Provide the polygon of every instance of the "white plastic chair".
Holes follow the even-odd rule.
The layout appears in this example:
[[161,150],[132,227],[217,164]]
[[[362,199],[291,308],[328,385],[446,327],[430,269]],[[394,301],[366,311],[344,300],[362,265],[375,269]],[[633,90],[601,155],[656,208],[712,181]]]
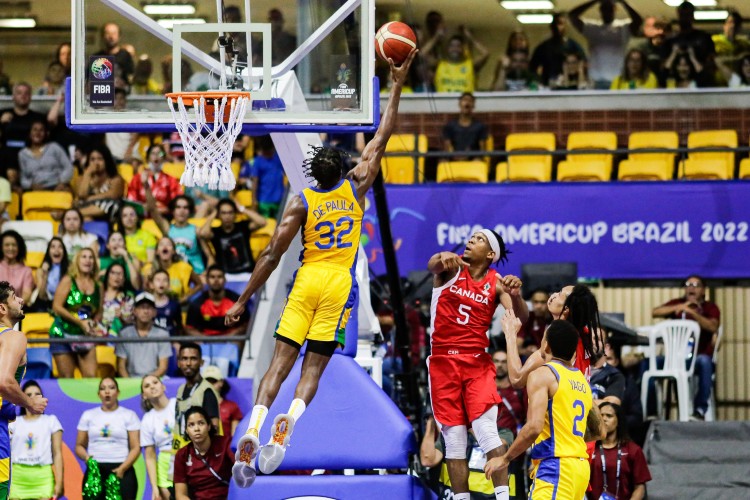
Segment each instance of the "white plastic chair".
[[18,232],[23,238],[27,247],[27,251],[46,252],[48,243],[54,235],[53,223],[49,221],[24,221],[8,221],[3,224],[3,231],[12,229]]
[[[692,413],[692,402],[690,384],[693,375],[697,355],[700,332],[700,328],[697,322],[690,320],[668,320],[657,324],[647,330],[649,338],[649,368],[643,375],[641,384],[641,398],[645,416],[650,379],[672,379],[676,382],[678,402],[679,421],[688,421]],[[662,347],[664,358],[663,368],[658,369],[656,360],[657,342],[660,338],[663,343]],[[661,415],[661,400],[657,388],[657,404]],[[693,341],[691,346],[691,337]]]
[[712,377],[712,388],[708,403],[708,407],[705,416],[705,421],[715,421],[716,417],[715,415],[716,401],[716,386],[715,382],[716,378],[716,368],[718,360],[718,355],[723,335],[723,326],[720,326],[718,330],[717,337],[712,357],[713,367],[714,369]]

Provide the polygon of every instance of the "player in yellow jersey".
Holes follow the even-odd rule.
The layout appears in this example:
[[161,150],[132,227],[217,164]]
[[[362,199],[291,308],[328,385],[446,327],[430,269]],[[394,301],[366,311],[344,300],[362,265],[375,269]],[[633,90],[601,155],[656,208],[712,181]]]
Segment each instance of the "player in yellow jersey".
[[293,367],[303,343],[307,340],[307,348],[301,370],[301,377],[288,413],[276,416],[271,431],[271,440],[261,449],[259,467],[263,473],[271,473],[281,464],[295,424],[315,395],[320,378],[335,349],[344,343],[344,330],[352,308],[356,283],[354,271],[359,243],[365,195],[372,185],[380,169],[382,156],[396,123],[401,91],[416,53],[415,48],[400,67],[389,61],[393,82],[388,103],[375,136],[363,150],[360,163],[344,178],[341,152],[328,148],[312,148],[312,157],[305,161],[306,174],[315,181],[317,186],[305,189],[290,201],[267,247],[261,254],[246,288],[226,315],[227,325],[238,321],[248,300],[270,276],[297,233],[301,233],[304,248],[300,260],[302,264],[295,274],[292,287],[275,330],[276,344],[270,366],[261,381],[247,431],[238,444],[233,474],[236,483],[241,487],[249,487],[255,480],[255,458],[259,448],[258,433],[281,386]]
[[[593,404],[592,392],[585,377],[573,364],[579,337],[577,328],[565,320],[554,320],[546,331],[541,347],[547,363],[530,373],[527,381],[528,401],[527,422],[505,455],[487,461],[485,471],[488,479],[493,472],[507,468],[510,461],[520,455],[533,443],[531,454],[533,466],[530,474],[533,479],[528,500],[583,500],[589,481],[590,471],[586,442],[600,439],[603,434],[602,419]],[[503,331],[520,329],[521,323],[513,314],[506,313],[502,320]]]

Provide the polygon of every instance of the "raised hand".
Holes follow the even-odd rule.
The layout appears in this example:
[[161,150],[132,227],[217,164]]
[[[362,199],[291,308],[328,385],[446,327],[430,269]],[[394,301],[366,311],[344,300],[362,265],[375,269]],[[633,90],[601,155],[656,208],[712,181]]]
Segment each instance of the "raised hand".
[[515,296],[520,295],[520,290],[522,285],[522,281],[518,277],[511,275],[507,275],[502,278],[501,285],[502,289],[504,292]]
[[467,265],[465,261],[458,255],[454,253],[450,252],[440,252],[440,261],[443,267],[443,272],[450,272],[452,273]]
[[506,341],[509,345],[512,341],[515,346],[516,337],[522,326],[522,323],[520,319],[516,317],[512,309],[506,309],[501,321],[502,330],[506,338]]
[[415,48],[409,54],[402,64],[398,67],[390,57],[388,60],[390,67],[392,78],[394,83],[404,84],[408,77],[409,69],[415,57],[419,50]]

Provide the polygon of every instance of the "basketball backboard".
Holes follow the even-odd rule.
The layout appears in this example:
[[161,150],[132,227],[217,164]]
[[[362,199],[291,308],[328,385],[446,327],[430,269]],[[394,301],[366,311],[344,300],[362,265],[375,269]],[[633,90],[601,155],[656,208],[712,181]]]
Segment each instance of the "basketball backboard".
[[[251,91],[253,102],[244,119],[246,132],[311,131],[346,125],[352,130],[371,130],[379,117],[377,80],[374,76],[374,0],[311,0],[290,5],[273,0],[237,0],[233,4],[222,0],[72,0],[72,29],[73,51],[72,74],[66,96],[66,116],[72,129],[98,131],[174,131],[172,114],[163,95],[165,83],[173,82],[171,90],[213,90],[220,87],[223,67],[224,79],[230,89]],[[231,47],[224,44],[226,56],[222,66],[219,40],[222,35],[233,38]],[[93,41],[85,36],[93,26],[99,35]],[[128,88],[127,96],[115,95],[115,88]],[[149,65],[153,74],[147,76]]]

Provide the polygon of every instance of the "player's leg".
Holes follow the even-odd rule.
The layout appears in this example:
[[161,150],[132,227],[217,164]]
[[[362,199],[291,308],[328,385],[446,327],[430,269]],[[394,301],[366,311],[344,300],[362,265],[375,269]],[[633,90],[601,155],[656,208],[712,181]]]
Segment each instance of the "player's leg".
[[[497,427],[497,421],[498,407],[494,405],[479,417],[472,421],[472,429],[479,445],[486,455],[487,459],[498,457],[504,454],[508,448],[507,444],[503,442],[499,435]],[[509,500],[509,481],[508,468],[498,471],[492,474],[492,479],[496,500]]]

